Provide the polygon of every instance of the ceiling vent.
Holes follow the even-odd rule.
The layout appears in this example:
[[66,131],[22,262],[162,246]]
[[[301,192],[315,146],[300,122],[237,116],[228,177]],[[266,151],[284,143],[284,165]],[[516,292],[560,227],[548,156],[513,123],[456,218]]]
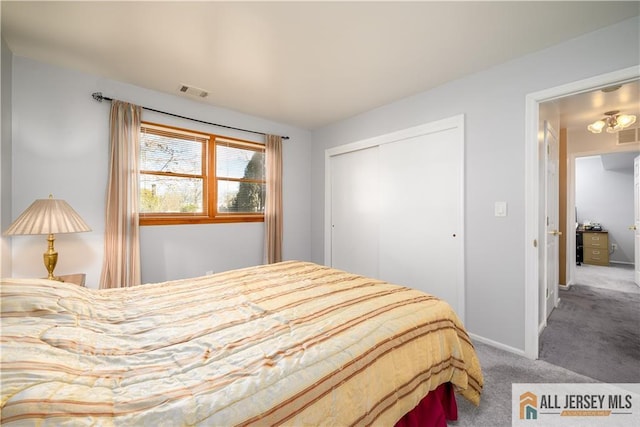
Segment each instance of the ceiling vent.
[[634,127],[636,128],[631,128],[618,131],[617,136],[617,145],[631,144],[640,142],[640,127]]
[[206,98],[208,96],[208,92],[206,90],[199,88],[191,86],[185,85],[184,84],[180,86],[180,92],[193,96],[202,98]]

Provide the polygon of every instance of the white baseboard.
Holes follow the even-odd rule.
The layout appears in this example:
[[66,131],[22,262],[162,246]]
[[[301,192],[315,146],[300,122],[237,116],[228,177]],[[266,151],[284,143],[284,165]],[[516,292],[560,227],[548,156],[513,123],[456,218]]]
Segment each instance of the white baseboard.
[[506,351],[526,358],[524,350],[518,349],[496,341],[471,333],[469,335],[473,340]]
[[539,323],[538,332],[539,337],[540,335],[546,327],[547,326],[547,322],[545,321],[540,324]]
[[634,262],[630,262],[618,261],[610,260],[610,264],[614,264],[629,265],[634,265]]

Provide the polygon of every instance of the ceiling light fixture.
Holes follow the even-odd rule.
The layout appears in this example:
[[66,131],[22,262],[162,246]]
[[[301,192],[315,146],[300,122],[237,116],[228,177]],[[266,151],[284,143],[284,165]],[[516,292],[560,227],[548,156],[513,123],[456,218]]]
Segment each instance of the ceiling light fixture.
[[606,128],[606,133],[614,133],[623,129],[635,123],[636,119],[636,115],[631,115],[619,114],[618,109],[613,111],[605,112],[605,117],[591,124],[587,127],[590,132],[595,133],[600,133]]
[[616,91],[622,87],[620,84],[616,84],[618,85],[614,85],[603,88],[603,89],[600,90],[605,93],[608,93]]

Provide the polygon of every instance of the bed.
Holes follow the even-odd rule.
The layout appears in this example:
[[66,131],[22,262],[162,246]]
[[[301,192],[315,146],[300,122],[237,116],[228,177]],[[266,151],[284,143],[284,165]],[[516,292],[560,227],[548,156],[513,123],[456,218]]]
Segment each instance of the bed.
[[201,277],[118,289],[98,290],[41,279],[3,279],[1,287],[1,424],[86,425],[332,425],[410,425],[429,418],[429,405],[443,407],[446,417],[455,417],[455,393],[478,405],[484,380],[470,337],[449,305],[433,296],[412,289],[307,262],[289,261],[275,264],[240,269]]

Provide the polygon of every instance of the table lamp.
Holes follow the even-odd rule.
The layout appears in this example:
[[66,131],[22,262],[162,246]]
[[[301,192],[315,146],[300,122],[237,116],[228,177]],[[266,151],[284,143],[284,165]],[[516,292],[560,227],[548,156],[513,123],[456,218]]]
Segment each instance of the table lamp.
[[16,219],[4,233],[6,235],[38,235],[47,234],[48,249],[43,255],[44,263],[48,273],[48,279],[53,280],[59,280],[53,274],[58,258],[58,254],[54,248],[54,234],[92,231],[90,228],[65,200],[55,199],[51,194],[48,199],[39,199],[35,201]]

